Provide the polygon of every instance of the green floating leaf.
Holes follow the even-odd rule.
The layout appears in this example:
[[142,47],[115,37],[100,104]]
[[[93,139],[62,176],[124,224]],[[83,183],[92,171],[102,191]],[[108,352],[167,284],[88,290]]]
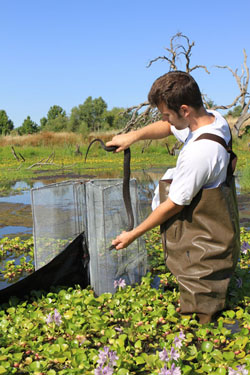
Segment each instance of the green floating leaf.
[[212,366],[208,364],[204,364],[201,369],[203,371],[207,372],[208,373],[212,371]]
[[33,362],[29,365],[29,369],[33,371],[35,371],[40,370],[41,366],[41,363],[39,361],[35,361]]
[[215,349],[215,350],[211,352],[211,356],[217,361],[219,361],[223,360],[223,355],[221,351],[217,349]]
[[220,367],[216,370],[215,374],[218,375],[226,375],[226,369],[224,367]]
[[232,310],[228,311],[226,313],[229,317],[229,318],[233,319],[235,316],[235,312]]
[[223,352],[223,357],[227,360],[233,360],[235,356],[234,352]]
[[141,356],[137,356],[139,357],[135,357],[134,359],[137,365],[144,364],[145,362],[144,358]]
[[6,374],[8,372],[4,367],[0,365],[0,374]]
[[207,352],[211,352],[213,349],[213,343],[209,341],[204,341],[201,346],[202,351]]
[[129,373],[128,369],[122,368],[121,368],[117,371],[117,375],[129,375]]
[[142,348],[142,344],[140,340],[137,340],[134,346],[136,347],[134,348],[141,349]]
[[192,369],[193,368],[188,365],[186,365],[182,367],[182,374],[184,375],[188,375],[191,374],[189,375],[193,374],[191,373]]

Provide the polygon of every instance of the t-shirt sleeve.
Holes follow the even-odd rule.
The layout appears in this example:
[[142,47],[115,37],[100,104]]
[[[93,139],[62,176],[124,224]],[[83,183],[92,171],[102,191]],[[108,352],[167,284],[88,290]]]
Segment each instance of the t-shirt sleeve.
[[184,143],[188,136],[190,132],[190,129],[188,128],[186,128],[182,130],[177,130],[172,124],[171,127],[171,131],[173,135],[177,138],[177,140],[183,143]]
[[183,150],[182,154],[178,159],[172,183],[170,187],[169,198],[175,203],[179,205],[189,205],[193,198],[206,183],[211,175],[212,169],[213,161],[204,147],[204,142],[192,143],[192,152],[184,152],[187,150]]

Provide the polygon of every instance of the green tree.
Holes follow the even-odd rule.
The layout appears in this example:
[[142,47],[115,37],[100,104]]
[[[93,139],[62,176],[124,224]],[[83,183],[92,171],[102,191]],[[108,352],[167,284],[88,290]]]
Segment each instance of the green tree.
[[109,127],[109,128],[118,129],[122,129],[128,122],[131,118],[131,114],[125,112],[125,108],[115,107],[114,106],[111,110],[107,111],[106,110],[105,119],[106,121]]
[[242,112],[242,106],[240,105],[236,105],[238,106],[235,106],[233,110],[229,110],[227,114],[227,116],[233,116],[231,117],[236,118],[240,116]]
[[216,105],[216,103],[211,99],[207,99],[205,104],[206,108],[211,109],[215,107]]
[[38,130],[38,126],[35,122],[31,120],[30,116],[27,116],[27,117],[23,122],[22,126],[18,128],[18,131],[20,135],[28,134],[32,134],[37,132]]
[[9,134],[12,129],[13,131],[14,126],[13,121],[9,119],[5,110],[0,110],[0,134],[4,135]]
[[56,132],[67,131],[68,129],[68,123],[69,121],[67,116],[64,116],[60,115],[55,118],[47,121],[46,126],[45,124],[44,130],[52,131]]
[[105,114],[107,109],[107,105],[105,101],[101,97],[94,99],[90,96],[81,104],[77,107],[72,108],[70,119],[70,126],[73,131],[77,131],[83,124],[87,124],[87,128],[91,131],[97,131],[103,128],[105,121]]
[[48,121],[54,120],[55,119],[59,117],[66,117],[66,113],[64,109],[63,111],[63,108],[57,105],[52,105],[54,106],[51,106],[47,114],[47,117]]
[[42,131],[43,130],[53,131],[55,132],[66,131],[68,126],[68,118],[66,114],[66,111],[61,107],[57,105],[52,105],[54,106],[51,106],[48,112],[46,117],[41,118],[40,123]]
[[40,120],[40,128],[43,129],[44,129],[47,123],[48,119],[46,117],[42,117]]

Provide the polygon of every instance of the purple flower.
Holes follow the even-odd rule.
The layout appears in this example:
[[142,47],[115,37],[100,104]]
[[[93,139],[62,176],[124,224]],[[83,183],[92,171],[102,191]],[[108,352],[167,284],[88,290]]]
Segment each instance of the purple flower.
[[239,365],[235,367],[238,369],[236,370],[235,370],[229,367],[228,369],[229,371],[228,375],[248,375],[248,371],[249,370],[245,369],[245,365]]
[[46,321],[46,323],[49,324],[53,322],[53,318],[51,313],[47,316]]
[[99,356],[97,362],[100,366],[103,366],[105,363],[107,359],[107,354],[103,351],[100,352],[99,350]]
[[171,347],[170,352],[167,352],[167,351],[164,347],[163,351],[159,352],[159,356],[160,360],[167,362],[170,360],[174,360],[177,361],[179,359],[180,355],[175,349],[174,347]]
[[179,337],[182,341],[183,340],[185,339],[185,335],[182,330],[181,332],[180,330]]
[[108,366],[105,366],[102,370],[102,375],[112,375],[114,370],[113,368],[107,365]]
[[55,309],[54,312],[54,321],[56,325],[60,326],[60,325],[62,322],[60,313]]
[[174,338],[174,342],[173,342],[176,347],[176,348],[180,349],[182,345],[182,340],[178,337],[177,336]]
[[108,356],[109,358],[109,363],[111,366],[115,366],[116,364],[116,360],[118,360],[118,356],[117,356],[115,351],[110,351]]
[[162,368],[160,373],[158,374],[161,375],[171,375],[171,373],[169,369],[168,369],[166,365],[165,364],[163,368]]
[[113,368],[116,364],[116,360],[118,360],[118,356],[116,355],[116,351],[113,351],[109,349],[110,348],[106,346],[102,349],[104,350],[99,350],[99,356],[97,362],[99,366],[95,369],[95,375],[112,375],[113,373]]
[[54,315],[51,313],[47,316],[46,321],[47,324],[49,324],[53,322],[55,322],[56,326],[57,324],[59,327],[62,322],[60,313],[59,313],[56,308],[54,311]]
[[120,287],[123,288],[126,286],[126,283],[124,279],[120,278],[119,280],[115,280],[114,283],[114,288]]
[[170,369],[168,369],[166,365],[162,368],[160,373],[158,374],[161,375],[181,375],[181,372],[180,367],[177,366],[173,363]]
[[163,351],[159,352],[159,356],[160,360],[168,362],[170,358],[169,357],[168,353],[164,347]]
[[179,366],[175,366],[174,362],[171,367],[171,373],[169,374],[174,375],[181,375],[181,370]]
[[176,351],[174,347],[171,347],[170,354],[170,359],[173,360],[177,361],[180,356],[180,354]]
[[248,250],[250,250],[250,244],[248,242],[244,241],[242,244],[241,248],[241,252],[244,254],[247,254]]
[[182,342],[185,338],[185,335],[182,330],[179,334],[179,337],[177,336],[176,335],[173,342],[176,347],[177,348],[181,348],[182,344]]
[[102,375],[102,366],[97,367],[94,371],[94,374],[97,375]]
[[94,370],[94,374],[97,375],[113,375],[113,371],[114,371],[112,367],[106,366],[104,367],[100,366],[98,367]]

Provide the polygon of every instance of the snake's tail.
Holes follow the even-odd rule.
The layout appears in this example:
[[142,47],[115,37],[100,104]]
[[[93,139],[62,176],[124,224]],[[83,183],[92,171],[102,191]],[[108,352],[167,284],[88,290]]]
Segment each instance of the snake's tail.
[[105,146],[104,142],[101,139],[97,138],[93,140],[92,140],[89,145],[86,152],[85,157],[85,161],[86,163],[88,153],[93,143],[98,142],[100,143],[102,148],[106,151],[108,152],[112,152],[116,150],[119,146],[108,146],[110,147]]
[[85,156],[85,161],[84,161],[86,164],[87,156],[89,151],[91,146],[92,146],[92,144],[96,142],[100,142],[102,145],[102,140],[97,138],[97,139],[92,140],[88,146]]

